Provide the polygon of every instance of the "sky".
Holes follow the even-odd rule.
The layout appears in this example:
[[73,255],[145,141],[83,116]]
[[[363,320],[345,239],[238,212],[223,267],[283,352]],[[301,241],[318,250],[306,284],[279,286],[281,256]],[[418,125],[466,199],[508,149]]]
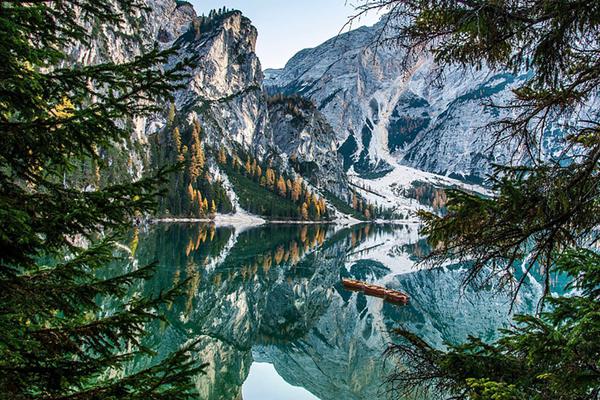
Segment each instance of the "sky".
[[251,364],[249,373],[242,387],[242,398],[245,400],[279,400],[283,399],[304,400],[319,400],[304,388],[293,386],[286,382],[277,372],[272,364],[255,362]]
[[[241,10],[245,16],[249,17],[258,30],[257,52],[263,68],[282,68],[289,59],[300,50],[317,46],[338,34],[350,16],[355,14],[352,0],[303,0],[299,1],[291,0],[191,0],[198,15],[207,14],[212,9],[216,9],[224,7]],[[380,18],[373,13],[362,18],[359,22],[354,24],[353,29],[362,25],[372,25]]]

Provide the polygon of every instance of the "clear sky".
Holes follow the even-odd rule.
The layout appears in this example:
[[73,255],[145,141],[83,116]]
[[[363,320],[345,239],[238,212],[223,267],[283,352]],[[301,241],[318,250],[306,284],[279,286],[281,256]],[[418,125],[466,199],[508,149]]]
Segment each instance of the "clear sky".
[[[250,18],[258,30],[257,52],[263,68],[282,68],[290,57],[302,49],[317,46],[328,39],[337,35],[347,21],[348,17],[354,14],[353,0],[205,0],[191,0],[197,13],[201,14],[224,6],[242,11],[246,16]],[[373,25],[379,17],[373,14],[362,18],[355,28],[361,25]]]
[[304,388],[293,386],[285,381],[277,372],[272,364],[252,362],[249,373],[242,387],[242,398],[245,400],[280,400],[284,399],[303,400],[319,400]]

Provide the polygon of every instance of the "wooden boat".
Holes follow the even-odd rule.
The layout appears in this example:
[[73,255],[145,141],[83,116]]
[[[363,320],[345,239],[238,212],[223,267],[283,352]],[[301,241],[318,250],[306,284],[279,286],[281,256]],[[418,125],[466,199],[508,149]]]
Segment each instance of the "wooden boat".
[[364,288],[363,292],[367,295],[384,298],[386,293],[386,289],[380,286],[375,285],[371,284],[366,284]]
[[409,300],[409,296],[403,292],[364,282],[352,279],[342,278],[342,284],[347,290],[354,291],[358,291],[362,292],[366,295],[381,298],[391,303],[398,304],[407,304]]
[[351,279],[343,278],[342,280],[342,284],[347,290],[356,291],[363,291],[364,287],[364,283],[360,281]]
[[399,303],[404,304],[408,303],[409,299],[407,295],[401,292],[393,290],[386,290],[386,291],[384,299],[390,302],[395,303]]

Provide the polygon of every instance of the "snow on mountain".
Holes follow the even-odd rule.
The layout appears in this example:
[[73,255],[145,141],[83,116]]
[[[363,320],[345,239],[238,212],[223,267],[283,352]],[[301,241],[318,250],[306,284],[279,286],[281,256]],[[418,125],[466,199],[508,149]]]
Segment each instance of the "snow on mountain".
[[340,35],[314,48],[302,50],[289,60],[283,69],[265,71],[265,84],[270,92],[302,95],[312,100],[336,131],[339,149],[344,158],[345,166],[364,176],[393,169],[398,163],[435,173],[480,181],[490,170],[491,164],[506,162],[513,149],[505,146],[491,149],[492,137],[484,128],[490,122],[507,115],[505,111],[483,105],[490,102],[505,103],[512,97],[510,89],[527,76],[493,72],[486,68],[470,69],[450,68],[440,77],[438,67],[427,52],[406,61],[403,49],[378,46],[374,44],[384,26],[382,22],[370,27],[363,27]]
[[[399,49],[372,47],[379,25],[357,29],[334,38],[315,48],[303,50],[293,57],[282,70],[263,71],[255,51],[257,30],[240,11],[230,11],[205,19],[197,17],[191,4],[169,0],[145,0],[150,8],[118,29],[107,27],[89,27],[99,33],[89,47],[77,46],[69,52],[72,59],[82,63],[95,63],[103,60],[126,61],[157,43],[164,48],[176,44],[180,45],[179,53],[170,60],[171,66],[190,56],[196,57],[197,63],[174,96],[178,121],[200,120],[202,128],[202,141],[213,149],[224,148],[228,153],[240,151],[289,171],[293,169],[303,175],[314,189],[330,191],[345,200],[350,198],[349,187],[373,204],[390,209],[407,219],[414,210],[428,205],[406,196],[416,181],[437,187],[460,185],[458,181],[444,179],[416,169],[447,175],[482,177],[488,170],[490,162],[502,162],[506,151],[493,158],[486,152],[491,140],[476,130],[497,114],[497,110],[479,107],[482,100],[505,98],[511,85],[518,79],[508,74],[498,75],[485,70],[463,72],[456,70],[448,72],[441,87],[430,84],[436,69],[428,55],[423,55],[406,68]],[[148,137],[165,127],[168,104],[164,104],[165,113],[132,121],[134,141],[146,145]],[[274,92],[302,96],[309,99],[313,104],[297,100],[275,101]],[[134,176],[144,168],[144,154],[133,154]],[[209,155],[207,162],[210,168],[215,169],[214,161]]]
[[409,195],[410,190],[425,185],[432,188],[450,188],[454,187],[486,195],[492,195],[492,192],[478,185],[469,184],[459,180],[401,165],[394,162],[389,166],[393,169],[382,177],[363,178],[352,169],[348,173],[348,180],[351,186],[355,190],[371,204],[384,207],[408,222],[418,222],[415,212],[420,209],[435,211],[430,204],[421,203],[419,199]]

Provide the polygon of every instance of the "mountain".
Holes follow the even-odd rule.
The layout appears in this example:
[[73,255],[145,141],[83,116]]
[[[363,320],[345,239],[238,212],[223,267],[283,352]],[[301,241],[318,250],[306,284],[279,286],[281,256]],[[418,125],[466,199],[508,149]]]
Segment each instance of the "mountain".
[[274,219],[388,218],[405,219],[417,208],[440,209],[444,198],[439,191],[448,186],[463,185],[458,181],[441,177],[421,170],[463,177],[480,176],[487,171],[490,160],[482,154],[488,143],[484,138],[474,140],[474,131],[462,127],[474,123],[466,115],[467,108],[475,116],[475,103],[487,92],[505,93],[512,77],[492,77],[480,70],[475,80],[454,76],[453,86],[431,89],[424,84],[429,78],[431,63],[424,57],[408,74],[395,49],[371,49],[377,27],[357,29],[315,48],[301,51],[280,71],[268,71],[266,80],[255,50],[258,32],[251,21],[236,10],[213,11],[207,16],[197,16],[190,3],[170,0],[145,0],[148,9],[127,17],[125,23],[117,27],[89,26],[94,39],[89,46],[75,46],[68,51],[72,63],[91,64],[105,61],[124,62],[156,45],[162,48],[179,47],[164,67],[171,67],[191,57],[196,62],[175,93],[173,102],[157,99],[161,112],[153,116],[122,122],[132,127],[132,139],[120,145],[124,152],[99,151],[109,169],[97,175],[92,166],[76,181],[105,183],[141,176],[144,172],[181,161],[186,168],[169,179],[168,193],[160,202],[159,217],[205,218],[218,213],[251,213]]
[[496,73],[486,68],[465,70],[458,68],[448,69],[441,75],[430,54],[424,52],[415,57],[407,58],[402,48],[375,45],[381,34],[384,38],[388,33],[384,31],[385,19],[371,27],[364,27],[342,34],[314,48],[302,50],[290,59],[283,69],[265,71],[265,85],[270,92],[300,95],[312,100],[329,121],[337,135],[339,152],[343,156],[346,169],[368,178],[374,174],[380,176],[401,164],[433,173],[479,182],[490,172],[492,163],[505,163],[516,149],[510,146],[500,146],[491,151],[492,138],[489,131],[481,129],[489,123],[507,115],[507,111],[483,105],[489,103],[503,104],[509,100],[512,88],[526,78],[527,74]]
[[[98,149],[105,164],[111,166],[96,177],[94,168],[88,168],[83,176],[71,177],[72,182],[102,184],[121,179],[130,179],[167,164],[183,161],[186,170],[171,179],[168,198],[161,202],[160,215],[174,217],[206,217],[215,212],[227,213],[249,211],[271,218],[300,219],[328,218],[329,211],[337,213],[336,207],[323,197],[323,192],[344,204],[349,198],[348,183],[336,150],[335,134],[317,110],[307,104],[284,107],[282,102],[273,102],[263,87],[263,72],[255,51],[257,31],[249,19],[236,10],[213,11],[207,16],[198,16],[188,2],[168,0],[145,0],[148,9],[127,17],[121,26],[88,26],[94,40],[85,45],[75,45],[67,50],[71,64],[94,64],[107,61],[125,62],[157,45],[161,48],[178,47],[177,54],[171,57],[165,67],[171,67],[191,57],[195,63],[179,86],[172,103],[157,99],[164,111],[153,116],[125,121],[132,129],[131,140],[120,144],[122,153]],[[290,113],[297,115],[290,123]]]
[[302,98],[278,95],[268,98],[269,112],[274,144],[282,152],[282,156],[289,159],[294,168],[310,179],[311,183],[320,189],[325,189],[344,196],[348,195],[348,184],[342,166],[342,157],[337,154],[337,140],[335,132],[324,117],[316,108],[313,103]]
[[255,53],[257,31],[250,21],[238,11],[231,11],[205,20],[190,28],[174,42],[180,46],[179,56],[173,59],[171,63],[176,63],[191,55],[197,57],[197,64],[190,72],[190,77],[184,88],[175,93],[175,105],[179,114],[189,121],[195,118],[199,120],[203,128],[205,143],[215,146],[238,147],[261,157],[265,155],[272,145],[271,134],[268,124],[268,115],[266,95],[262,90],[263,75],[260,63]]

